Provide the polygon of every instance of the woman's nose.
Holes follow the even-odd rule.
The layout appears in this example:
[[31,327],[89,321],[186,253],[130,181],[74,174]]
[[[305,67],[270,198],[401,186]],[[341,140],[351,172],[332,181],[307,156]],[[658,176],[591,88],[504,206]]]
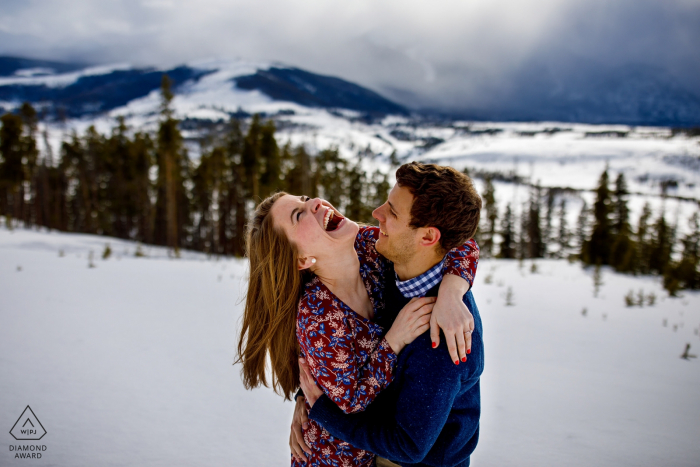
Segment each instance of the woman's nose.
[[312,213],[314,213],[318,212],[318,211],[322,205],[321,199],[319,198],[315,198],[311,200],[312,205],[311,208]]

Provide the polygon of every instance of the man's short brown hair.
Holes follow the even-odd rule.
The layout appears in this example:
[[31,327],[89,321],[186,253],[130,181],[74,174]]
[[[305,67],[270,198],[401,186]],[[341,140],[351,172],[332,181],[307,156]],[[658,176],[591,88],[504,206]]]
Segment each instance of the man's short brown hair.
[[445,252],[464,243],[475,235],[479,223],[482,201],[475,189],[469,177],[451,167],[413,162],[402,165],[396,172],[397,184],[401,187],[406,187],[414,197],[411,212],[410,228],[436,227],[441,232],[440,245]]

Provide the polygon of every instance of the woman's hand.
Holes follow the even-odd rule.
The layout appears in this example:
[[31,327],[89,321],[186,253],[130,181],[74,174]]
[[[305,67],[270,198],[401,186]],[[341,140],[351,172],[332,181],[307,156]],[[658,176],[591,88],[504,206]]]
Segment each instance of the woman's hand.
[[467,359],[467,354],[470,353],[472,340],[471,333],[474,329],[474,318],[463,301],[463,296],[469,291],[469,283],[459,276],[449,274],[444,276],[438,294],[438,299],[433,310],[430,323],[431,337],[434,349],[439,345],[440,337],[440,328],[443,331],[451,358],[455,364],[459,364],[459,359],[464,363]]
[[305,429],[308,427],[308,413],[304,402],[305,398],[300,396],[296,398],[296,403],[291,427],[290,440],[290,445],[291,453],[298,462],[307,462],[307,459],[304,453],[311,454],[311,450],[303,439],[303,433],[302,428]]
[[402,349],[413,341],[417,337],[429,329],[430,325],[430,318],[436,299],[435,297],[424,297],[420,298],[414,298],[409,301],[400,312],[385,337],[395,354],[399,354]]
[[300,374],[300,380],[301,388],[304,393],[306,400],[309,404],[311,408],[323,393],[316,383],[312,376],[307,363],[304,358],[299,358]]

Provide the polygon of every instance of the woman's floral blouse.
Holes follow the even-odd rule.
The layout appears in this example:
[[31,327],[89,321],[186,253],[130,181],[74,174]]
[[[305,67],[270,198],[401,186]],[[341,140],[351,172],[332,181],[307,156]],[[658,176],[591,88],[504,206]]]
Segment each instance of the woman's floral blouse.
[[[314,277],[306,286],[298,307],[296,333],[300,348],[319,387],[346,413],[364,410],[374,397],[392,381],[397,357],[383,336],[385,329],[356,313],[332,293],[318,278]],[[292,461],[292,466],[372,466],[374,461],[374,454],[354,447],[343,441],[332,436],[313,420],[309,420],[309,427],[304,430],[304,437],[312,452],[307,463]],[[355,242],[355,247],[360,263],[360,273],[374,309],[375,317],[384,311],[383,290],[384,272],[389,262],[378,254],[374,246],[380,233],[378,227],[361,227]],[[455,274],[463,277],[472,285],[478,261],[478,247],[472,239],[463,245],[448,252],[442,274]]]

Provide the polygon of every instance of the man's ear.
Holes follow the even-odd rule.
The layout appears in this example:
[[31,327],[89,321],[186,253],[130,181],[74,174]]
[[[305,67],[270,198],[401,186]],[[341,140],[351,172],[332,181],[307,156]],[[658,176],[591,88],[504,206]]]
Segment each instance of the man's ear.
[[310,267],[316,263],[316,259],[312,257],[301,257],[299,258],[298,259],[298,270],[302,270],[310,268]]
[[419,242],[420,246],[427,247],[432,247],[439,243],[441,236],[440,230],[435,227],[428,227],[423,229],[423,233],[421,238]]

